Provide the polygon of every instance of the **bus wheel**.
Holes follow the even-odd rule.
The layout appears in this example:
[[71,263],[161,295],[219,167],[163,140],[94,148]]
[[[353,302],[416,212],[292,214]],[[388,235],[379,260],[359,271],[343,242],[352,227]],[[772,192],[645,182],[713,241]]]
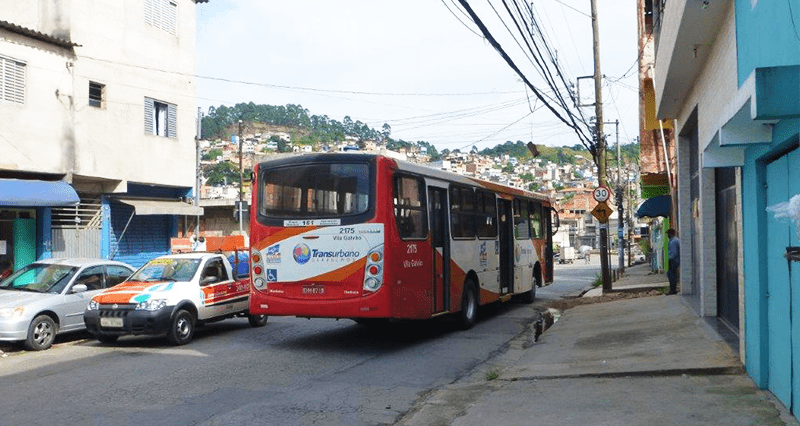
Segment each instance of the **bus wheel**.
[[187,344],[192,340],[195,324],[195,318],[191,313],[185,310],[181,309],[174,316],[167,334],[167,337],[170,343],[177,346]]
[[466,280],[464,288],[464,293],[462,297],[461,310],[459,314],[460,316],[460,325],[463,330],[468,330],[474,326],[477,318],[478,302],[477,287],[472,280]]
[[522,294],[521,297],[521,301],[524,303],[530,304],[534,302],[536,294],[536,288],[541,284],[541,279],[539,274],[534,273],[534,277],[531,290]]
[[248,315],[248,320],[251,326],[254,327],[261,327],[267,324],[269,316],[265,315]]

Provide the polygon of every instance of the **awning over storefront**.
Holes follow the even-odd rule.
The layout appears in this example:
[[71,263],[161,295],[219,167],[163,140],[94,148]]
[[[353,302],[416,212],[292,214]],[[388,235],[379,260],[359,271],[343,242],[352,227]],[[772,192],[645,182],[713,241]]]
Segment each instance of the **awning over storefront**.
[[118,199],[116,201],[133,207],[136,215],[183,215],[192,216],[203,215],[205,209],[177,200],[151,200],[129,199]]
[[638,217],[670,217],[671,199],[670,195],[658,195],[660,196],[653,197],[646,200],[641,204],[637,210],[636,215]]
[[69,183],[62,181],[50,181],[19,179],[0,179],[0,206],[33,207],[76,206],[80,201],[79,196]]

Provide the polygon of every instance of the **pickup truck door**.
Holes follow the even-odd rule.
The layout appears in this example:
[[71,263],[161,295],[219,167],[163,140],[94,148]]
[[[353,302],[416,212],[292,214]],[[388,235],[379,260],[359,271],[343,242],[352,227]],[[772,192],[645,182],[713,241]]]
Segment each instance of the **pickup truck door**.
[[241,296],[237,290],[237,285],[230,275],[227,267],[221,258],[216,258],[208,260],[202,271],[200,278],[201,283],[208,277],[214,277],[214,281],[202,286],[202,290],[204,297],[203,305],[199,307],[198,319],[208,319],[237,312],[241,309]]

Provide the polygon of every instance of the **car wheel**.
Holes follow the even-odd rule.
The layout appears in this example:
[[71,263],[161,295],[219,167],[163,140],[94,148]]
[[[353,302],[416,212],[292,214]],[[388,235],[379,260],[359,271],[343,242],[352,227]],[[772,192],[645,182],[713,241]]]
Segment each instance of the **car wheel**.
[[94,336],[99,342],[106,344],[110,344],[115,342],[118,340],[119,336],[115,335],[103,335],[99,334]]
[[167,335],[169,342],[174,345],[183,345],[188,343],[192,340],[195,324],[195,318],[191,313],[185,310],[181,309],[173,317],[170,328]]
[[269,316],[265,315],[248,315],[248,320],[251,326],[254,327],[261,327],[267,324]]
[[51,347],[55,337],[57,330],[55,323],[51,317],[47,315],[36,316],[29,326],[27,339],[24,341],[24,345],[27,350],[36,351],[44,350]]
[[477,287],[472,280],[468,280],[465,282],[464,291],[462,298],[460,316],[460,324],[462,329],[465,330],[472,328],[476,322],[478,306],[478,302]]

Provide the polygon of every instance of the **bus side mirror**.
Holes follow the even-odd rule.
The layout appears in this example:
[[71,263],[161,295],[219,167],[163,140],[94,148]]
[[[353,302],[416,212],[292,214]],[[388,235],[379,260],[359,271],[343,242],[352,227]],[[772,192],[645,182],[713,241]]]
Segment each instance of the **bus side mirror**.
[[552,211],[553,215],[553,219],[551,223],[551,231],[552,235],[557,233],[559,228],[560,228],[560,219],[558,215],[558,213],[556,209],[551,207],[550,210]]

